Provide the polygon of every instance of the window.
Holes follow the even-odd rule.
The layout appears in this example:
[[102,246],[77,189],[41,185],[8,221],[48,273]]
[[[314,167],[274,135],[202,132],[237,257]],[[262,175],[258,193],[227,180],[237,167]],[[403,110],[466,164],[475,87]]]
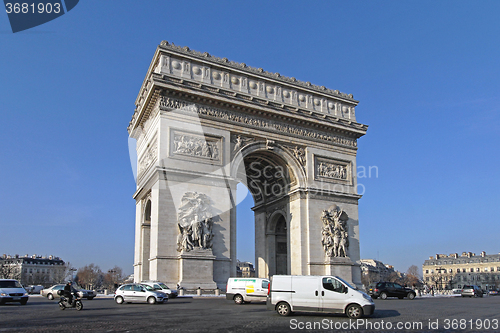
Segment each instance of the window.
[[323,278],[323,288],[327,289],[332,291],[341,293],[344,292],[344,285],[337,280],[333,278],[325,278],[327,277]]
[[263,280],[262,283],[262,288],[264,289],[268,289],[269,281],[265,280]]
[[470,268],[470,272],[474,272],[474,269],[472,268]]
[[451,269],[449,269],[449,273],[452,273],[454,271]]
[[459,267],[457,270],[457,273],[461,273],[459,272],[461,271]]
[[426,274],[430,273],[429,272],[428,268],[426,271]]
[[476,268],[476,272],[480,272],[480,268]]
[[142,286],[136,285],[134,285],[133,288],[134,291],[141,292],[145,292],[145,290]]

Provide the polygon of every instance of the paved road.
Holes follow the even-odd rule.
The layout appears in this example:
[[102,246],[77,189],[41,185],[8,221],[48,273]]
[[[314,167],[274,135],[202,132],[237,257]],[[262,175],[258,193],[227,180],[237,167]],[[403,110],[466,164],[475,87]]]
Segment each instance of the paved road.
[[[165,304],[150,305],[146,304],[115,304],[112,298],[97,298],[90,301],[84,300],[84,308],[81,312],[73,309],[59,310],[57,302],[37,296],[31,297],[27,305],[11,304],[0,306],[0,332],[278,332],[311,331],[380,332],[500,332],[500,297],[470,298],[418,298],[412,301],[395,299],[383,300],[375,300],[376,310],[373,316],[359,321],[353,321],[342,315],[295,313],[288,317],[281,317],[274,312],[266,310],[265,304],[249,304],[237,305],[222,298],[176,298]],[[404,327],[412,328],[405,331]],[[484,328],[489,325],[489,329]]]

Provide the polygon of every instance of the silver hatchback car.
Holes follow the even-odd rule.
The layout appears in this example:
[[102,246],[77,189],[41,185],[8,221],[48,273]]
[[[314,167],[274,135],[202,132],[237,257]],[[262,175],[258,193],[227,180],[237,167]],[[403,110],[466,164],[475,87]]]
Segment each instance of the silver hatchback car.
[[468,296],[471,297],[483,297],[483,293],[482,289],[475,285],[465,285],[462,290],[461,292],[461,296],[464,297]]
[[155,291],[151,286],[134,283],[132,284],[126,284],[121,286],[116,290],[115,294],[114,299],[117,304],[122,304],[125,302],[129,303],[136,302],[146,302],[150,304],[163,303],[168,301],[168,295],[165,293],[159,291]]

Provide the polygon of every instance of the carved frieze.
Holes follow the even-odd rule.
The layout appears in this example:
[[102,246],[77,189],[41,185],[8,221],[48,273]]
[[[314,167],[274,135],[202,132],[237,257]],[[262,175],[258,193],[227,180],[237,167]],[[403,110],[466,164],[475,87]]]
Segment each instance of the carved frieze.
[[320,140],[343,146],[352,147],[357,147],[357,141],[356,139],[327,134],[326,132],[316,131],[284,123],[276,123],[263,118],[253,116],[245,115],[227,110],[223,110],[196,104],[163,96],[160,102],[160,108],[167,111],[177,109],[177,112],[196,113],[201,116],[215,119],[231,123],[242,124],[264,130],[298,136],[307,138]]
[[348,185],[352,184],[352,171],[351,162],[349,161],[338,160],[319,156],[315,156],[314,160],[315,176],[315,180],[320,180],[343,183]]
[[171,135],[170,156],[175,157],[182,157],[193,158],[210,162],[211,161],[221,163],[222,159],[222,138],[220,137],[197,134],[171,129]]
[[138,176],[139,175],[140,176],[157,160],[158,150],[158,144],[156,140],[154,142],[150,143],[146,149],[146,151],[140,159],[138,164],[139,164]]

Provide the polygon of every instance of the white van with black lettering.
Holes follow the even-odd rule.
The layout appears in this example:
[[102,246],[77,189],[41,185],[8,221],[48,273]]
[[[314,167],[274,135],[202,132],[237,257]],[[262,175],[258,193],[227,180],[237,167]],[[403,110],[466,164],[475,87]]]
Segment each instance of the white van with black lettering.
[[241,304],[245,302],[258,301],[265,302],[267,297],[269,281],[268,279],[260,278],[229,278],[227,282],[226,295],[226,299],[230,300],[234,300],[235,304]]
[[270,310],[276,310],[279,315],[288,316],[291,312],[296,311],[338,313],[344,313],[350,318],[355,319],[373,314],[375,308],[375,304],[370,296],[354,287],[339,277],[335,276],[306,276],[274,275],[271,279],[269,291],[267,298],[267,308]]

